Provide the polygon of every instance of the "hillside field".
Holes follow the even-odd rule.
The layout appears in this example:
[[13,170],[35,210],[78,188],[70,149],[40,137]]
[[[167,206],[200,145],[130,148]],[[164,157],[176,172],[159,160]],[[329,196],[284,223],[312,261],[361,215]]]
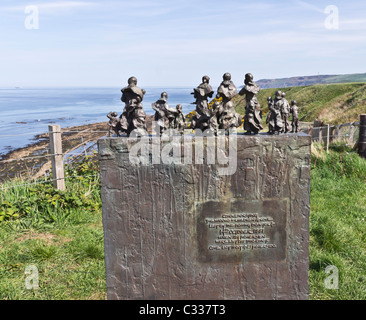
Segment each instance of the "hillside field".
[[292,77],[288,78],[272,79],[262,79],[257,81],[258,85],[263,88],[291,87],[300,86],[306,86],[318,84],[346,83],[355,82],[366,82],[366,73],[358,73],[356,74],[327,75],[302,76]]
[[[295,99],[299,108],[300,121],[308,122],[312,122],[317,118],[325,123],[338,124],[359,121],[359,115],[366,112],[366,82],[361,83],[349,83],[318,85],[304,86],[284,88],[274,89],[261,89],[258,95],[258,99],[262,107],[264,120],[268,112],[267,97],[272,96],[273,98],[277,89],[286,92],[286,99],[290,102]],[[245,97],[237,95],[233,100],[236,110],[241,114],[245,114]]]

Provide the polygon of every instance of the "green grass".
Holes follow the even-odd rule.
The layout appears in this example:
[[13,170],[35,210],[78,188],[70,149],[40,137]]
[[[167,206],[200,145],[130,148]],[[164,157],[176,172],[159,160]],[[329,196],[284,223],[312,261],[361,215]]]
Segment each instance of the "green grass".
[[[33,299],[49,300],[54,299],[66,300],[77,299],[106,299],[105,272],[99,177],[89,178],[67,179],[67,189],[64,193],[55,191],[46,183],[40,185],[8,189],[0,192],[0,216],[4,217],[0,225],[0,299],[24,300]],[[310,250],[309,280],[310,288],[310,299],[337,299],[366,300],[366,160],[362,159],[352,150],[339,144],[332,145],[328,155],[319,145],[313,145],[311,179]],[[91,175],[97,174],[97,165],[94,160],[89,159],[68,170],[68,176]],[[25,283],[28,276],[25,272],[26,268],[32,265],[37,266],[39,274],[39,289],[26,290]],[[327,289],[324,282],[329,275],[325,272],[326,266],[336,266],[339,272],[339,290]],[[3,186],[9,186],[23,182],[15,181]]]
[[[366,299],[366,160],[362,159],[354,152],[345,148],[341,150],[337,145],[327,154],[318,146],[313,153],[311,177],[311,205],[310,228],[310,299],[347,299],[351,300]],[[324,282],[329,275],[325,273],[325,269],[329,264],[337,267],[339,274],[339,290],[326,289]]]
[[[1,192],[0,199],[4,219],[0,224],[0,299],[40,299],[44,300],[101,299],[106,299],[103,236],[101,214],[100,191],[99,178],[97,177],[66,179],[66,191],[62,192],[54,190],[49,183],[10,189]],[[83,175],[94,175],[96,171],[96,160],[87,159],[68,171],[68,176]],[[29,275],[25,273],[26,268],[31,265],[38,267],[39,289],[26,289],[25,282]],[[24,181],[15,181],[5,186],[24,184]],[[18,215],[6,214],[10,211]]]
[[350,83],[351,82],[366,82],[366,73],[359,73],[357,74],[330,75],[303,76],[293,77],[289,78],[275,79],[267,79],[259,80],[258,83],[261,87],[265,88],[288,87],[292,87],[309,85],[320,84]]

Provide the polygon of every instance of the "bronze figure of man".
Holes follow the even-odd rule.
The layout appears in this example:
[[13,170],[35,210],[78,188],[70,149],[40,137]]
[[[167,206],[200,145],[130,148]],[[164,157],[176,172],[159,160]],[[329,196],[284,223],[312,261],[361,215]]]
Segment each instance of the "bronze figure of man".
[[128,80],[128,86],[121,90],[122,94],[121,101],[125,103],[125,107],[120,117],[121,119],[121,127],[123,132],[127,133],[128,137],[132,131],[137,130],[141,134],[147,134],[146,125],[146,115],[143,109],[142,101],[146,91],[137,87],[137,79],[134,77],[130,77]]
[[245,75],[244,86],[240,91],[238,95],[245,95],[246,101],[245,113],[244,120],[244,130],[246,130],[246,134],[258,134],[263,128],[262,123],[261,125],[262,120],[262,116],[259,103],[257,97],[257,95],[260,89],[258,85],[253,81],[253,75],[249,73]]
[[226,72],[223,76],[223,80],[218,88],[216,98],[222,98],[222,102],[218,108],[217,116],[219,129],[228,130],[232,128],[236,128],[240,126],[242,118],[236,111],[233,104],[232,99],[237,93],[237,88],[231,80],[231,74]]
[[192,119],[191,126],[192,129],[199,129],[203,131],[209,128],[211,114],[208,103],[208,98],[211,98],[214,92],[210,84],[209,83],[210,79],[207,75],[202,78],[202,82],[197,88],[193,89],[192,93],[195,99],[196,109],[195,114]]
[[161,95],[160,99],[159,99],[151,105],[154,111],[155,109],[155,115],[154,119],[156,123],[156,132],[160,132],[159,133],[161,136],[167,129],[171,127],[174,121],[175,117],[175,116],[178,112],[178,110],[169,106],[167,101],[168,99],[168,95],[166,92],[162,92]]

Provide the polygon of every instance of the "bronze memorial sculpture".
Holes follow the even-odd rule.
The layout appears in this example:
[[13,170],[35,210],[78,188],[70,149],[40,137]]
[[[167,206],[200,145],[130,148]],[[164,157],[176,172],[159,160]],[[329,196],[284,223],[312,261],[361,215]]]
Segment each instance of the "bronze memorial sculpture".
[[[283,92],[278,90],[275,94],[275,98],[273,101],[272,97],[267,97],[269,112],[266,121],[269,127],[268,134],[292,133],[296,133],[299,131],[298,114],[298,108],[296,105],[296,101],[294,100],[291,101],[291,107],[285,96],[287,95]],[[292,119],[291,124],[289,119],[292,114]]]
[[267,125],[268,123],[268,132],[269,134],[273,134],[274,132],[274,123],[273,121],[274,117],[274,113],[272,109],[273,109],[274,102],[272,98],[273,97],[268,97],[267,100],[268,107],[269,111],[267,115],[266,122]]
[[233,128],[237,128],[241,125],[242,119],[241,115],[238,114],[235,109],[233,104],[232,99],[237,93],[237,88],[231,80],[231,74],[226,72],[223,76],[223,80],[218,88],[216,98],[218,99],[222,98],[222,102],[216,107],[217,112],[216,114],[218,126],[218,129],[223,129],[227,131]]
[[209,127],[209,131],[215,135],[217,135],[217,131],[219,128],[219,120],[218,118],[221,112],[222,108],[221,109],[221,104],[218,100],[214,100],[210,110],[210,114]]
[[143,109],[142,101],[146,91],[137,87],[137,79],[134,77],[130,77],[128,80],[128,86],[121,90],[122,94],[121,101],[125,103],[125,107],[123,112],[120,117],[122,131],[126,133],[128,137],[131,133],[131,132],[135,130],[139,133],[143,135],[147,133],[146,126],[146,115]]
[[260,89],[258,85],[253,81],[253,75],[249,73],[245,75],[244,84],[246,85],[240,90],[239,95],[246,95],[246,101],[244,123],[244,130],[246,130],[246,134],[258,134],[263,128],[261,123],[262,119],[262,113],[261,115],[260,105],[257,98],[257,95]]
[[178,133],[182,135],[183,134],[186,127],[186,123],[185,116],[183,113],[181,104],[179,104],[176,106],[177,112],[175,115],[173,122],[173,128],[178,131]]
[[110,119],[108,123],[109,128],[108,132],[108,136],[111,136],[112,131],[119,137],[122,129],[121,124],[121,122],[119,118],[117,118],[118,114],[117,112],[111,112],[106,116]]
[[167,102],[168,96],[167,92],[162,92],[161,95],[160,99],[159,99],[151,105],[154,111],[155,109],[155,115],[154,119],[156,122],[156,132],[162,135],[167,129],[171,128],[173,122],[175,118],[175,116],[178,112],[178,110],[169,106]]
[[195,91],[190,94],[193,94],[196,100],[194,104],[196,104],[196,110],[195,114],[192,119],[191,126],[192,129],[199,129],[202,131],[209,129],[210,123],[211,113],[209,109],[208,102],[208,98],[211,98],[214,92],[210,84],[209,85],[210,78],[207,76],[203,76],[201,84],[197,88],[193,89]]
[[[180,136],[185,130],[185,118],[180,103],[173,108],[168,105],[168,95],[165,91],[153,105],[157,137],[144,135],[141,139],[104,137],[98,140],[98,154],[101,192],[107,298],[111,300],[210,300],[214,301],[237,300],[305,300],[309,298],[309,230],[311,162],[311,136],[305,133],[283,134],[290,126],[285,124],[291,119],[293,131],[298,131],[298,107],[293,99],[290,110],[281,91],[267,99],[269,110],[267,121],[270,134],[260,134],[262,117],[257,95],[260,87],[254,83],[252,74],[246,74],[244,87],[240,92],[245,98],[245,134],[234,134],[241,123],[241,117],[234,109],[237,89],[226,72],[214,98],[209,105],[207,100],[213,93],[207,76],[194,93],[196,100],[195,134]],[[145,92],[136,86],[136,78],[130,78],[128,87],[123,89],[122,101],[127,103],[122,117],[118,118],[116,112],[108,113],[110,133],[130,132],[134,128],[145,128],[145,118],[141,102]],[[193,313],[195,305],[186,304],[185,314]]]
[[295,100],[292,100],[291,103],[291,107],[290,112],[292,115],[292,132],[298,133],[299,125],[298,107]]
[[[208,99],[213,97],[214,91],[210,84],[210,79],[207,75],[202,77],[202,83],[197,87],[193,89],[192,95],[194,95],[196,108],[191,121],[191,129],[212,132],[216,135],[220,129],[227,131],[240,127],[242,123],[242,116],[236,112],[232,99],[238,94],[236,87],[231,79],[231,73],[224,73],[223,80],[217,90],[217,94],[210,109]],[[147,135],[146,120],[146,115],[143,109],[142,101],[146,91],[139,88],[135,77],[129,77],[127,86],[121,90],[122,94],[121,101],[125,103],[125,108],[119,118],[117,112],[111,112],[107,115],[109,119],[108,137],[114,132],[119,137],[123,132],[129,136],[135,129],[139,135]],[[292,133],[297,133],[299,129],[298,108],[294,99],[289,103],[284,92],[277,90],[274,99],[268,96],[267,101],[269,110],[266,120],[269,134]],[[244,86],[239,92],[240,96],[245,96],[244,130],[246,135],[257,134],[263,129],[261,107],[257,97],[260,87],[254,82],[252,73],[246,73],[244,82]],[[164,91],[158,100],[151,105],[155,113],[156,131],[161,135],[169,129],[175,129],[179,134],[183,134],[187,126],[185,116],[182,111],[182,105],[178,104],[175,108],[170,107],[167,102],[168,94]],[[293,119],[290,124],[290,115]]]
[[269,113],[267,117],[267,121],[269,126],[269,133],[272,134],[278,134],[282,132],[283,130],[284,125],[283,124],[281,111],[283,102],[282,99],[282,92],[280,91],[276,91],[275,95],[275,99],[273,101],[270,97],[267,99],[270,112]]
[[282,102],[281,110],[282,118],[284,125],[283,132],[286,133],[291,131],[291,126],[289,122],[290,109],[290,105],[288,101],[285,97],[287,97],[286,96],[285,92],[281,92]]

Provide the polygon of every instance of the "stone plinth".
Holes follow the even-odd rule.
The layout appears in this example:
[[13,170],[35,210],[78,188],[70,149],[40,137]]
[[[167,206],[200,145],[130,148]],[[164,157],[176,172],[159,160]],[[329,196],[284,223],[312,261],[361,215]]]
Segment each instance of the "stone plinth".
[[[173,142],[169,141],[160,142],[158,138],[151,137],[146,140],[148,148],[137,153],[141,158],[131,157],[131,153],[136,153],[136,139],[120,138],[106,138],[98,141],[102,190],[103,218],[108,299],[187,299],[191,300],[224,299],[308,299],[310,170],[310,136],[301,133],[276,136],[263,134],[252,136],[237,135],[232,151],[227,149],[226,157],[231,151],[231,169],[225,172],[223,159],[226,154],[215,154],[215,149],[203,138],[204,150],[195,147],[203,141],[194,138],[183,141],[182,137],[175,137]],[[174,149],[179,156],[158,159],[158,153],[171,155]]]

